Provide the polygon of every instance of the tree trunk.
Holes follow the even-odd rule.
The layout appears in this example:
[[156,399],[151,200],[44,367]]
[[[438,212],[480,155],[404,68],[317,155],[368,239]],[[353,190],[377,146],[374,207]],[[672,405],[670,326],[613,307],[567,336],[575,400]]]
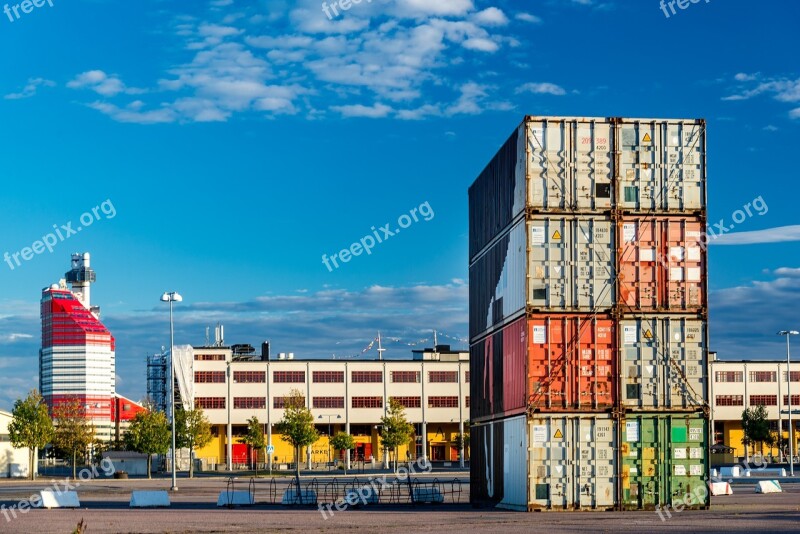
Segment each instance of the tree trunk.
[[148,479],[151,479],[151,460],[152,456],[149,454],[148,453],[147,460],[147,471]]
[[35,471],[34,466],[35,455],[34,448],[30,448],[29,451],[29,480],[34,480],[34,475]]
[[193,446],[190,446],[189,450],[190,452],[189,476],[189,478],[193,478],[194,466],[194,456],[193,452],[194,452]]
[[73,450],[72,465],[72,477],[74,481],[77,478],[76,475],[77,452],[77,451]]
[[301,447],[297,446],[295,451],[296,467],[296,481],[297,493],[296,497],[300,500],[300,504],[302,504],[302,497],[300,479],[300,459]]

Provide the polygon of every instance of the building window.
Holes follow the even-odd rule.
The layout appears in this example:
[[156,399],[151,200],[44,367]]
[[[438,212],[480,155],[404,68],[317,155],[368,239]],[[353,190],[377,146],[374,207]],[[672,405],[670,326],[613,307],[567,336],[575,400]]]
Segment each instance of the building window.
[[196,371],[194,374],[194,379],[195,383],[225,383],[225,371]]
[[234,397],[234,409],[264,409],[266,406],[266,399],[263,397]]
[[340,408],[344,408],[344,397],[313,397],[313,408],[317,409]]
[[429,371],[428,380],[431,383],[454,383],[458,382],[458,371]]
[[749,374],[749,382],[777,382],[777,371],[751,371]]
[[777,406],[777,395],[750,395],[750,405]]
[[226,359],[225,354],[205,354],[198,353],[194,354],[194,361],[225,361]]
[[351,404],[352,408],[383,408],[383,398],[379,396],[375,397],[352,397]]
[[458,407],[458,396],[432,396],[428,398],[428,406],[431,408],[454,408]]
[[743,406],[743,395],[717,395],[715,401],[717,406]]
[[[274,397],[273,400],[273,408],[276,409],[284,409],[286,406],[286,401],[288,397]],[[305,398],[301,396],[301,400],[304,407],[305,405]]]
[[417,396],[399,396],[397,397],[390,397],[400,402],[404,408],[421,408],[421,397]]
[[344,371],[314,371],[312,375],[314,383],[344,383]]
[[420,371],[392,371],[391,375],[393,383],[420,383]]
[[234,382],[243,383],[266,383],[266,373],[262,371],[234,371],[233,375],[234,379]]
[[715,382],[743,382],[743,371],[717,371],[715,374]]
[[[792,371],[790,373],[792,383],[793,382],[800,382],[800,371]],[[786,381],[787,379],[787,373],[783,371],[783,380]]]
[[226,401],[225,397],[195,397],[195,408],[206,409],[226,409]]
[[468,383],[470,382],[470,371],[466,371],[465,374],[465,382]]
[[465,399],[465,407],[468,408],[470,407],[470,396],[466,396]]
[[273,383],[305,383],[305,371],[273,371]]
[[[794,393],[791,397],[791,403],[794,409],[795,406],[800,406],[800,395],[794,395]],[[789,402],[788,401],[788,395],[783,395],[783,404],[788,406]]]
[[382,371],[352,371],[351,377],[353,383],[379,383],[383,381],[383,376]]

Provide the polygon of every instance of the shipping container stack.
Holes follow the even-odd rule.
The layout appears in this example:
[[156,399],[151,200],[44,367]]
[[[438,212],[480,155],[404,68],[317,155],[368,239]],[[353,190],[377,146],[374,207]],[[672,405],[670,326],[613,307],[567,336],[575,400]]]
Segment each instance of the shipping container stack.
[[[707,289],[705,237],[706,216],[705,127],[703,120],[527,117],[469,189],[470,247],[471,497],[474,504],[524,510],[641,509],[684,501],[685,495],[699,495],[708,473]],[[690,504],[700,508],[709,504],[706,496]]]

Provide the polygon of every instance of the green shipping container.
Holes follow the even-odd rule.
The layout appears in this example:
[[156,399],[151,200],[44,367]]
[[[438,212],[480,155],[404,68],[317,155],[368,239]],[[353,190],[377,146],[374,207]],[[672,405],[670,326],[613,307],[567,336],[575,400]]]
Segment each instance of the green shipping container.
[[628,414],[624,415],[620,423],[620,448],[622,472],[621,483],[622,505],[623,509],[652,509],[666,506],[701,509],[709,508],[710,498],[707,484],[709,467],[708,458],[708,421],[702,413],[681,414],[675,413],[645,414]]

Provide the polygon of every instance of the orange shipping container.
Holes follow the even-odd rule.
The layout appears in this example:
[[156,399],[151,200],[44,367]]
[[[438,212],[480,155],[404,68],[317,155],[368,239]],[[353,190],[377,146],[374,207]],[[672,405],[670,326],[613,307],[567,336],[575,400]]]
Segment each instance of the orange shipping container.
[[619,303],[623,313],[631,311],[692,313],[701,311],[707,306],[706,293],[706,247],[701,240],[704,224],[701,218],[684,216],[624,216],[621,221],[617,232],[619,269],[618,286]]
[[528,372],[529,402],[532,409],[544,412],[550,411],[603,410],[613,407],[616,402],[618,375],[616,368],[616,347],[617,339],[614,320],[605,315],[572,314],[539,316],[528,319]]

